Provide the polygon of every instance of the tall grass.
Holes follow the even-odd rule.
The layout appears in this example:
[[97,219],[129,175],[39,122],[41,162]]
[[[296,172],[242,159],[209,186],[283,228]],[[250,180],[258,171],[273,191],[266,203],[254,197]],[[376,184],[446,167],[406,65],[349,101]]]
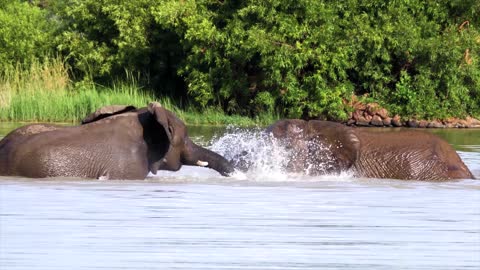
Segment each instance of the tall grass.
[[19,65],[12,67],[0,76],[0,121],[28,121],[63,122],[76,121],[84,117],[89,113],[104,105],[115,104],[130,104],[138,106],[143,106],[155,98],[154,97],[136,89],[132,85],[122,84],[108,89],[91,84],[85,84],[75,85],[69,80],[68,71],[65,65],[60,58],[48,60],[42,63],[35,62],[26,70]]
[[209,109],[205,111],[199,111],[192,108],[179,108],[167,97],[157,98],[152,94],[142,90],[131,75],[127,82],[117,82],[108,88],[90,83],[73,83],[69,78],[68,69],[59,57],[41,62],[36,61],[28,69],[18,65],[8,68],[4,74],[0,74],[0,121],[41,122],[76,122],[102,106],[116,104],[133,105],[141,108],[152,101],[157,100],[166,108],[172,111],[187,124],[196,125],[226,125],[230,124],[238,126],[264,125],[273,122],[278,116],[266,115],[255,119],[239,116],[227,116],[221,110]]

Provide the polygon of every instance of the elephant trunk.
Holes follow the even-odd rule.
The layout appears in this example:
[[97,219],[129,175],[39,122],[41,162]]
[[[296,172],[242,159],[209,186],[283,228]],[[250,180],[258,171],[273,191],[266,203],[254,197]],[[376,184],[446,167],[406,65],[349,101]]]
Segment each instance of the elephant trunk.
[[189,140],[186,142],[187,146],[187,152],[189,153],[183,156],[183,163],[186,165],[194,165],[203,167],[207,167],[215,170],[224,176],[230,176],[234,171],[234,166],[222,156],[214,152],[199,146]]

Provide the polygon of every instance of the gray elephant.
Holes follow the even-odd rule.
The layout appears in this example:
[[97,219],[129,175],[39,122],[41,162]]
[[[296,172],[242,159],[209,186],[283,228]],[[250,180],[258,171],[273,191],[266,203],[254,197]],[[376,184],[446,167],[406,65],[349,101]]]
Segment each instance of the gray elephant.
[[132,106],[108,106],[101,108],[84,119],[81,126],[66,127],[47,124],[36,124],[24,126],[13,131],[0,141],[0,175],[12,175],[39,178],[60,176],[105,179],[144,179],[150,171],[154,174],[159,170],[178,170],[183,165],[193,165],[211,168],[217,171],[222,175],[227,176],[234,171],[233,166],[224,158],[218,154],[194,144],[188,136],[185,124],[171,112],[162,107],[159,103],[153,102],[145,108],[136,109]]
[[[358,177],[422,180],[442,180],[474,178],[472,174],[455,151],[447,142],[432,134],[413,130],[389,132],[376,132],[366,129],[348,127],[341,124],[326,121],[312,120],[308,121],[294,119],[290,120],[280,120],[269,127],[265,130],[270,133],[286,147],[290,156],[286,166],[288,171],[317,175],[349,171]],[[237,164],[242,163],[237,160]]]

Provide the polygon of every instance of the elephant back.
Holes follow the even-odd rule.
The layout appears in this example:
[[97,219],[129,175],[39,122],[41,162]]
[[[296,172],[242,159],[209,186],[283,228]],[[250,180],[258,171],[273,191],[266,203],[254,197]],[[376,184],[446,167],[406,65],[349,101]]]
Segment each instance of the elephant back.
[[90,114],[81,121],[81,125],[93,122],[115,115],[121,114],[126,112],[135,111],[136,107],[129,105],[108,105],[110,106],[105,106],[98,109],[94,112]]

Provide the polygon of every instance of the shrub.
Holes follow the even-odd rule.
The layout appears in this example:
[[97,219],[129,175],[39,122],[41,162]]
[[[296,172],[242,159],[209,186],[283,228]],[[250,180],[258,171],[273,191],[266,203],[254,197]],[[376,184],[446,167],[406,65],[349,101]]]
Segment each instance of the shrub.
[[2,73],[19,63],[27,66],[39,59],[43,59],[52,56],[54,52],[54,38],[58,25],[54,20],[50,19],[48,12],[26,2],[22,2],[15,0],[0,0],[0,73]]
[[[62,27],[56,39],[57,47],[72,68],[73,79],[106,84],[130,74],[138,74],[139,85],[149,84],[158,94],[187,100],[201,110],[211,109],[253,117],[264,112],[290,117],[343,119],[347,117],[346,101],[353,95],[365,95],[396,113],[423,118],[474,115],[480,115],[480,35],[478,28],[480,21],[480,1],[472,0],[423,1],[419,0],[325,1],[248,0],[244,1],[176,0],[151,1],[145,0],[73,0],[47,1],[43,5],[50,13],[20,2],[3,0],[11,11],[15,8],[20,9],[20,21],[16,22],[10,12],[0,13],[0,17],[8,26],[0,35],[11,41],[15,26],[20,25],[25,28],[16,37],[26,44],[24,56],[7,42],[9,56],[0,56],[0,62],[18,58],[22,62],[46,54],[50,43],[48,25],[58,21]],[[21,12],[34,13],[33,24]],[[21,25],[25,21],[29,27]]]

